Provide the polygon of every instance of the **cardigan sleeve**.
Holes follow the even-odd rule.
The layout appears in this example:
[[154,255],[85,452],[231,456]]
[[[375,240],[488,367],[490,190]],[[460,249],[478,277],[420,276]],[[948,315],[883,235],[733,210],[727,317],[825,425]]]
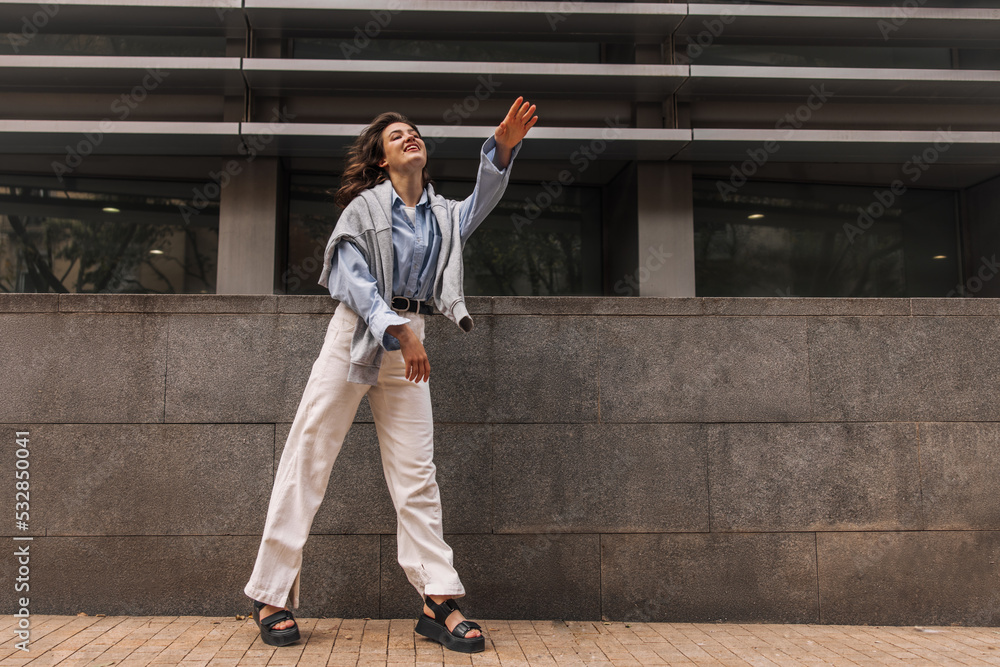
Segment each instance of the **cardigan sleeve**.
[[333,298],[345,303],[353,311],[364,319],[372,334],[381,344],[386,351],[400,350],[399,340],[385,331],[391,325],[408,324],[408,320],[394,312],[378,292],[376,279],[372,275],[360,250],[351,241],[343,240],[336,244],[332,257],[331,269],[328,280],[330,293]]

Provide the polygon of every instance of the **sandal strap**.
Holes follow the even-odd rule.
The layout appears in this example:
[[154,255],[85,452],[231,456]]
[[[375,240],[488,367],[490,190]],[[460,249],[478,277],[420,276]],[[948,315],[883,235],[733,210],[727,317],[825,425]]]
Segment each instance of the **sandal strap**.
[[293,615],[287,610],[282,610],[260,621],[261,625],[266,626],[268,630],[272,630],[274,625],[285,620],[294,620]]
[[450,632],[454,635],[465,638],[472,629],[481,630],[481,626],[473,621],[466,620],[461,622]]
[[445,626],[445,621],[451,613],[459,609],[453,598],[449,598],[443,603],[438,603],[431,599],[430,596],[425,596],[425,603],[434,614],[435,621]]
[[[459,607],[453,598],[449,598],[443,603],[435,603],[429,596],[425,596],[425,602],[434,614],[435,621],[439,623],[447,628],[445,621],[450,614],[455,611],[459,611]],[[462,620],[449,632],[456,637],[465,638],[471,630],[482,630],[481,626],[477,622],[466,620]]]

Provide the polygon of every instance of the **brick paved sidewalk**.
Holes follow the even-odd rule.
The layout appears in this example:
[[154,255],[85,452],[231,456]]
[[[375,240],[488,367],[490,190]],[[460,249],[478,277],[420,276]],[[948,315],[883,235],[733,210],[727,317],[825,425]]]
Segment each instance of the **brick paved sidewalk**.
[[[558,621],[486,621],[487,651],[471,656],[450,652],[413,633],[414,620],[299,619],[304,641],[277,650],[262,643],[252,620],[202,617],[108,617],[32,616],[30,653],[15,649],[13,638],[0,644],[0,665],[74,665],[94,667],[164,665],[200,666],[271,665],[325,666],[482,665],[509,667],[576,665],[835,665],[1000,665],[1000,629],[956,627],[888,627],[797,625],[566,622]],[[7,616],[0,623],[0,637],[12,636],[15,618]]]

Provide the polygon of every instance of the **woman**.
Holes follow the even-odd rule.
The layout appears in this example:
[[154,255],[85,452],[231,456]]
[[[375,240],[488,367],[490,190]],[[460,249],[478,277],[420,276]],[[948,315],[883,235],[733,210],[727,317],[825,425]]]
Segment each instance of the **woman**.
[[453,553],[443,538],[440,501],[433,460],[433,425],[429,388],[430,364],[423,345],[425,316],[438,311],[467,332],[474,326],[464,304],[462,250],[465,242],[500,199],[508,181],[511,164],[527,131],[536,124],[535,107],[519,97],[482,149],[474,194],[460,202],[436,195],[426,169],[427,149],[416,127],[403,116],[389,112],[375,118],[350,149],[337,203],[344,208],[327,245],[321,283],[339,303],[304,391],[278,467],[256,565],[244,592],[254,601],[253,617],[266,644],[280,646],[299,640],[298,627],[286,603],[298,608],[301,554],[315,514],[326,491],[329,475],[362,398],[367,392],[379,439],[383,468],[397,515],[398,561],[425,603],[415,630],[454,651],[477,652],[486,648],[479,624],[465,620],[454,599],[466,593],[453,564]]

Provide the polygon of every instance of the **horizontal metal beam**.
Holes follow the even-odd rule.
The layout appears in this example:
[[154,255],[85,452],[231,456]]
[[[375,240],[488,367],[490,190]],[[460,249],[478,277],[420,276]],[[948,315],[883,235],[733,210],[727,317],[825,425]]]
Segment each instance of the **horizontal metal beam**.
[[0,120],[0,154],[47,154],[66,158],[68,166],[72,167],[77,158],[84,159],[90,154],[121,155],[239,155],[242,142],[239,133],[239,123],[117,121],[105,119],[100,121],[30,120]]
[[210,94],[243,95],[244,82],[240,67],[240,58],[211,57],[185,57],[69,56],[0,55],[0,90],[11,91],[47,92],[56,91],[113,92],[126,94],[145,95],[160,87],[173,93],[192,92]]
[[723,129],[693,129],[692,142],[676,155],[677,160],[731,162],[738,165],[748,162],[747,172],[769,162],[795,162],[826,163],[841,162],[902,164],[912,160],[914,170],[925,170],[935,164],[997,164],[1000,159],[1000,132],[951,131],[944,128],[934,131],[846,130],[817,130],[795,129],[773,130]]
[[540,2],[441,0],[239,0],[67,0],[51,3],[0,0],[0,34],[42,29],[52,34],[135,34],[244,36],[247,20],[261,37],[292,36],[352,36],[367,29],[383,35],[438,37],[458,33],[466,37],[577,39],[581,38],[663,40],[674,33],[679,42],[699,37],[709,41],[832,44],[911,44],[994,48],[1000,35],[1000,9],[784,5],[680,3]]
[[605,97],[627,95],[645,99],[662,100],[671,95],[688,75],[688,67],[675,65],[622,65],[511,63],[345,60],[302,60],[247,58],[242,64],[250,88],[257,94],[282,95],[289,93],[329,94],[333,91],[340,92],[383,90],[398,94],[456,94],[485,99],[499,89],[501,94],[528,93],[545,96]]
[[[603,159],[654,160],[775,163],[784,162],[834,163],[838,162],[896,164],[919,158],[926,167],[935,164],[1000,164],[1000,132],[951,131],[945,127],[935,131],[760,129],[651,129],[623,127],[623,119],[608,119],[603,127],[577,128],[534,128],[519,157],[534,160],[564,160],[575,168]],[[342,158],[365,126],[360,124],[144,122],[0,120],[0,154],[90,155],[197,155],[246,156],[250,153],[269,156]],[[421,129],[431,157],[462,158],[473,157],[495,128],[478,126],[423,125]]]
[[716,98],[805,98],[822,83],[836,97],[872,100],[904,98],[923,101],[972,102],[1000,99],[1000,70],[793,67],[570,64],[400,61],[297,60],[270,58],[240,58],[0,55],[0,91],[65,91],[128,92],[138,87],[183,92],[234,95],[243,94],[244,76],[255,94],[272,95],[390,91],[396,94],[470,95],[483,100],[498,89],[528,93],[538,98],[555,97],[601,98],[627,96],[636,101],[657,101],[676,93],[681,101]]
[[712,66],[690,65],[691,77],[678,88],[678,98],[684,101],[713,97],[759,98],[792,97],[804,100],[823,84],[835,99],[854,98],[873,100],[903,98],[926,101],[958,101],[977,102],[1000,98],[1000,71],[986,70],[805,67]]
[[[642,129],[622,127],[622,119],[608,119],[604,128],[551,128],[535,127],[519,154],[520,159],[576,159],[577,166],[600,159],[667,160],[691,140],[691,131],[683,129]],[[287,124],[277,128],[267,123],[243,123],[241,128],[250,145],[263,145],[262,155],[344,157],[347,148],[366,126],[349,124]],[[423,125],[421,131],[431,157],[462,158],[474,157],[494,129],[490,127]]]
[[463,37],[484,35],[543,36],[552,39],[579,38],[583,36],[647,36],[661,39],[674,31],[686,12],[685,4],[586,2],[535,2],[431,0],[245,0],[245,10],[251,26],[260,36],[299,35],[329,36],[338,34],[354,36],[356,30],[390,34],[423,35],[427,38],[459,32]]
[[0,35],[9,33],[30,37],[39,30],[51,34],[141,34],[242,37],[246,34],[246,26],[241,0],[113,0],[103,2],[96,0],[63,0],[47,3],[0,0]]
[[954,8],[934,8],[903,6],[888,7],[733,4],[689,3],[687,15],[677,28],[676,36],[679,46],[692,41],[699,44],[716,42],[824,44],[855,45],[931,45],[995,48],[1000,35],[1000,9]]

